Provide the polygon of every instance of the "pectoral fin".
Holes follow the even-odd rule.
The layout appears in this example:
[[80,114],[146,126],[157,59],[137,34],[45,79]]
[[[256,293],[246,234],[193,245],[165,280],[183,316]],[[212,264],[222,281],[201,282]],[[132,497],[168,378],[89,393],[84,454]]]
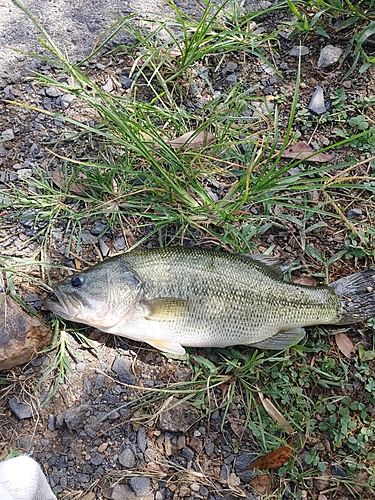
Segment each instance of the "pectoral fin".
[[161,297],[145,301],[144,303],[148,309],[148,313],[146,315],[146,319],[156,321],[169,321],[183,317],[186,315],[189,309],[189,303],[187,300],[170,297]]
[[274,336],[260,342],[255,343],[251,344],[252,347],[256,347],[264,349],[277,350],[283,350],[294,345],[298,343],[302,340],[306,333],[303,328],[297,328],[292,330],[286,331],[282,331],[278,333]]
[[152,346],[164,352],[172,353],[173,354],[177,355],[181,355],[185,354],[185,350],[182,346],[182,345],[177,342],[173,341],[159,340],[147,340],[146,342]]

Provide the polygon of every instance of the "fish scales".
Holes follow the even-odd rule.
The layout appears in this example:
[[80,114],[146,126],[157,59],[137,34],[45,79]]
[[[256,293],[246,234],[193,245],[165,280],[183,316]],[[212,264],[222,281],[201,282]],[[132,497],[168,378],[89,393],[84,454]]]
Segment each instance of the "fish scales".
[[367,270],[341,279],[329,286],[311,287],[286,283],[279,278],[282,274],[271,257],[256,255],[248,256],[193,248],[168,248],[132,251],[109,259],[56,284],[54,290],[58,301],[47,300],[46,305],[55,313],[66,319],[90,325],[107,332],[146,342],[164,351],[179,354],[184,352],[183,346],[206,347],[224,347],[241,344],[273,349],[282,349],[300,340],[304,333],[302,327],[321,324],[348,324],[363,320],[375,315],[375,271]]
[[195,250],[191,251],[187,250],[179,252],[175,250],[162,249],[153,252],[141,251],[122,255],[144,285],[145,297],[149,299],[157,297],[175,297],[187,300],[192,304],[188,314],[178,318],[170,325],[164,324],[164,337],[169,336],[168,325],[173,332],[177,331],[183,338],[184,346],[210,346],[223,347],[236,344],[249,344],[263,340],[274,335],[279,331],[292,329],[311,324],[331,323],[337,317],[340,306],[339,300],[329,288],[302,287],[275,280],[267,270],[248,257],[227,253],[218,253]]

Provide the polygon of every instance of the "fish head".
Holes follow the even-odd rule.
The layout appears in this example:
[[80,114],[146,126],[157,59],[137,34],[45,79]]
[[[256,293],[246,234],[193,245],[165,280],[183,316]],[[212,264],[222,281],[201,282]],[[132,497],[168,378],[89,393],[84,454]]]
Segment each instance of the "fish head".
[[142,283],[130,269],[124,259],[116,257],[95,265],[87,270],[73,275],[55,284],[53,288],[57,301],[49,299],[45,301],[45,306],[55,314],[67,320],[86,324],[103,330],[114,327],[132,311],[142,294]]

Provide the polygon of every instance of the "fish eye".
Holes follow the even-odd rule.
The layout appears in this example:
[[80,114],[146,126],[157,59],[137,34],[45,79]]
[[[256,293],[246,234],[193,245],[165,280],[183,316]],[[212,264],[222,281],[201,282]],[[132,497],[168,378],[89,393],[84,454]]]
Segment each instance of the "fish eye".
[[77,288],[81,287],[84,283],[84,279],[83,276],[79,275],[74,275],[71,280],[71,283],[72,287]]

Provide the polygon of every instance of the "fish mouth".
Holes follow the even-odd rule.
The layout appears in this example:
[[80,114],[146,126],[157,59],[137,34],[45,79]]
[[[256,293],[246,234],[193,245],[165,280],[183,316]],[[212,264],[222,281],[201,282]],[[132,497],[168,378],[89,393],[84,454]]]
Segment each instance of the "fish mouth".
[[78,319],[82,310],[83,305],[75,294],[69,294],[68,296],[60,291],[57,286],[53,291],[58,301],[47,299],[44,302],[45,306],[52,312],[57,315],[67,320],[73,320],[73,321]]

